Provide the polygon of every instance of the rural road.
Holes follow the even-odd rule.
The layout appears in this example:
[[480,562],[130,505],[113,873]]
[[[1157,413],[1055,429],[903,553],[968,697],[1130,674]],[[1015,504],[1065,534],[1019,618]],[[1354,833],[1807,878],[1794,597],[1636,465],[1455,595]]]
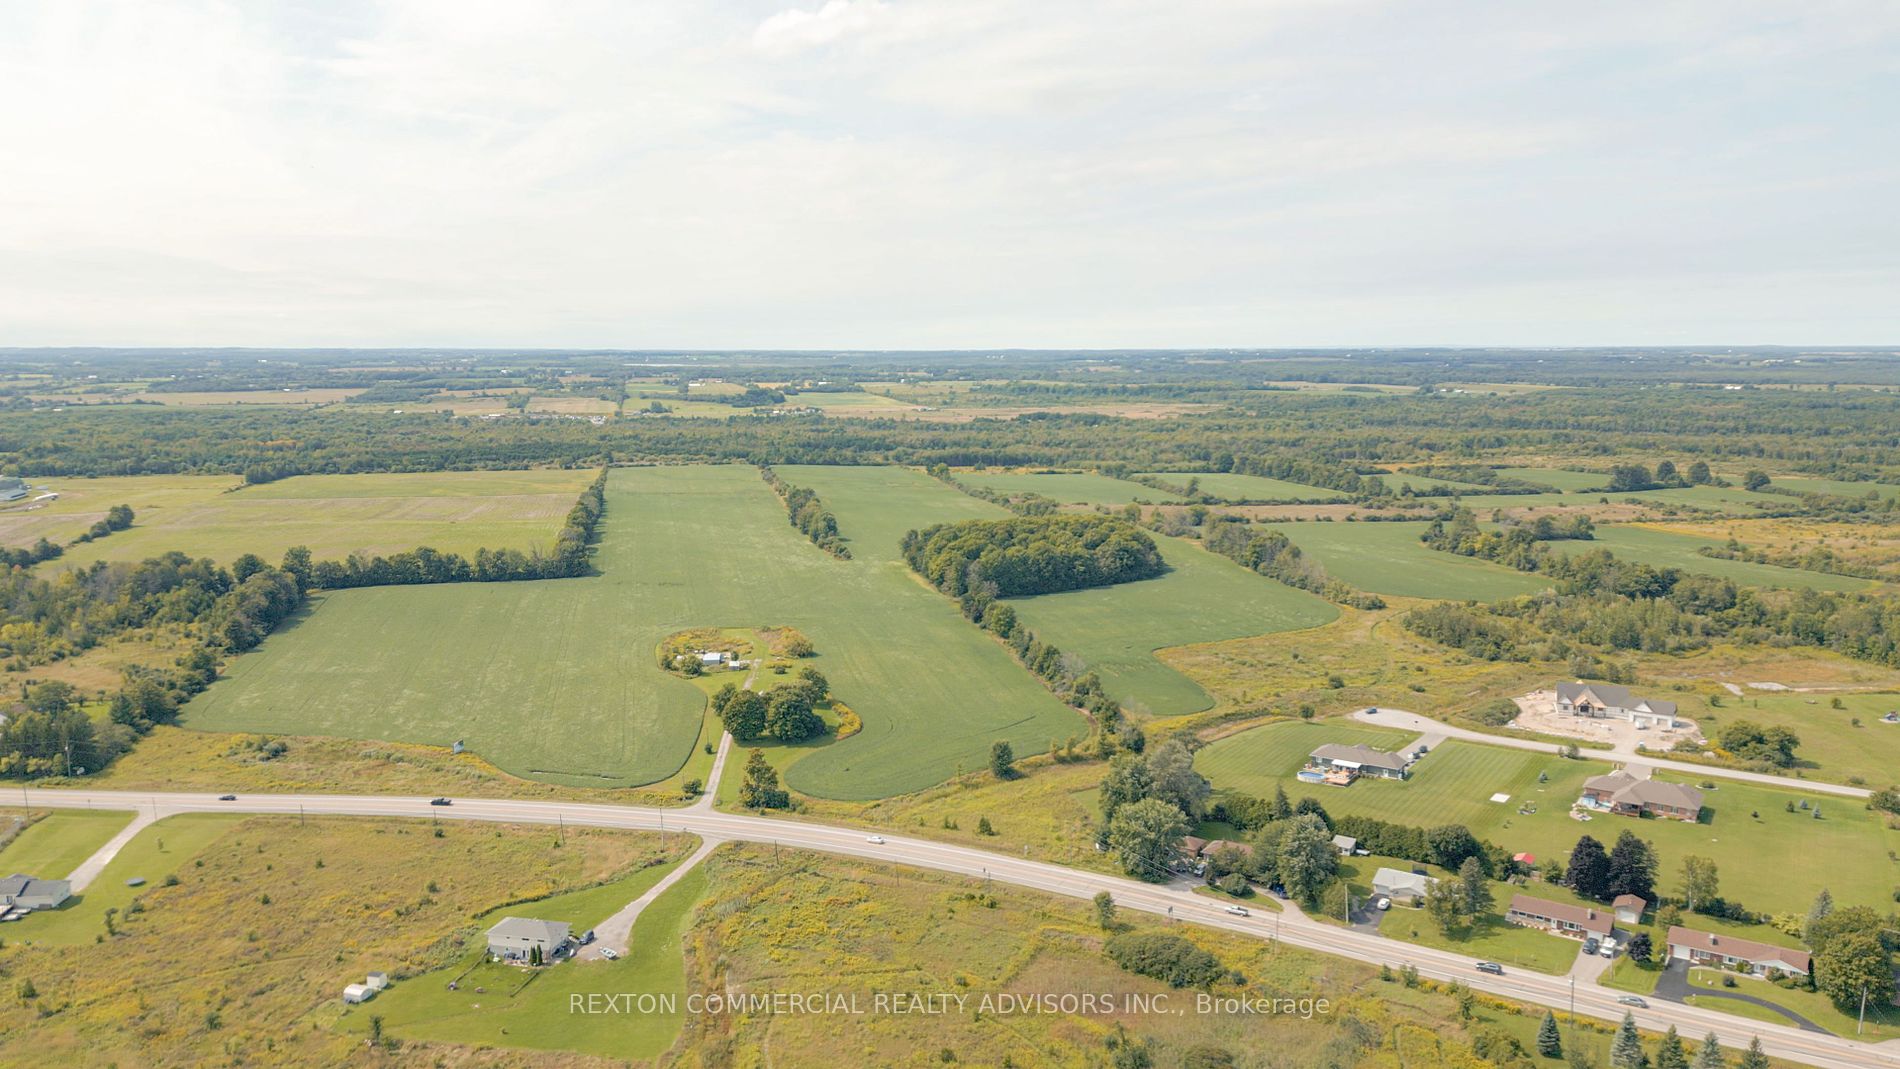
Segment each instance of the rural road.
[[[1429,979],[1450,980],[1502,997],[1562,1009],[1609,1021],[1621,1020],[1626,1008],[1615,1003],[1620,991],[1573,984],[1569,978],[1517,971],[1498,977],[1475,972],[1473,958],[1312,921],[1294,911],[1245,917],[1227,915],[1218,901],[1171,888],[960,845],[888,835],[883,843],[870,843],[864,830],[747,814],[594,804],[456,798],[451,806],[435,807],[423,796],[245,795],[225,803],[212,794],[115,792],[40,789],[23,801],[45,807],[147,810],[155,818],[186,812],[231,812],[577,824],[638,830],[667,830],[729,841],[766,843],[952,873],[1083,899],[1108,890],[1122,909],[1132,909],[1393,968],[1409,964]],[[1769,1054],[1827,1069],[1900,1068],[1900,1040],[1874,1044],[1812,1034],[1788,1026],[1747,1021],[1723,1013],[1680,1004],[1660,1004],[1634,1011],[1639,1025],[1659,1032],[1673,1024],[1685,1035],[1699,1037],[1713,1030],[1727,1046],[1744,1047],[1757,1035]]]
[[[1581,758],[1617,762],[1631,762],[1691,775],[1728,779],[1770,786],[1864,799],[1872,795],[1869,789],[1814,780],[1798,779],[1669,759],[1650,752],[1619,749],[1606,750],[1583,748],[1579,752]],[[1553,754],[1561,752],[1560,744],[1498,735],[1455,726],[1417,713],[1386,707],[1358,709],[1352,716],[1365,723],[1500,746]]]

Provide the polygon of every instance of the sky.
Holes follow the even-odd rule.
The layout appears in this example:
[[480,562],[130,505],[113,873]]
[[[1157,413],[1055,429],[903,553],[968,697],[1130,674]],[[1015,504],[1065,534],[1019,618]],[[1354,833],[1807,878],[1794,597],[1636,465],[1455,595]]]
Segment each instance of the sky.
[[520,346],[703,349],[1900,343],[1900,5],[1888,0],[1523,2],[1332,0],[733,0],[726,2],[407,0],[0,0],[0,345]]

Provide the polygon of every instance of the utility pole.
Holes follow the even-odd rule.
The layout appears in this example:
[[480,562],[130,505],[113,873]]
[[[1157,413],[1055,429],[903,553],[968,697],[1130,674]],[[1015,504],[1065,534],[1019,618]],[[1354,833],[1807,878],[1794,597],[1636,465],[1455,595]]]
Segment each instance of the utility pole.
[[1857,1023],[1857,1036],[1861,1034],[1864,1027],[1865,1012],[1866,1006],[1868,989],[1864,981],[1860,1003],[1859,1016]]
[[559,840],[563,845],[565,841],[564,828],[564,814],[557,812],[558,834]]
[[300,828],[306,827],[305,813],[305,809],[303,804],[299,802],[299,818]]

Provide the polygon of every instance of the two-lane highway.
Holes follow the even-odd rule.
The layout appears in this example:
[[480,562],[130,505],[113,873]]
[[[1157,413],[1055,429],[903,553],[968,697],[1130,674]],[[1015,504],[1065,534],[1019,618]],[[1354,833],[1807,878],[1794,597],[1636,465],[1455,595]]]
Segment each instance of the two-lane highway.
[[[1409,964],[1429,979],[1456,980],[1472,988],[1508,998],[1614,1021],[1628,1009],[1615,1001],[1622,993],[1514,969],[1499,977],[1475,972],[1475,959],[1314,921],[1292,909],[1278,915],[1262,910],[1247,918],[1229,915],[1218,901],[1189,893],[1181,886],[1156,885],[960,845],[883,833],[875,844],[866,830],[749,814],[597,804],[455,798],[450,806],[433,806],[422,797],[317,795],[241,795],[229,802],[210,794],[41,790],[24,792],[26,804],[42,807],[144,810],[158,818],[184,812],[230,812],[335,816],[433,818],[446,820],[568,824],[692,834],[843,855],[997,881],[1079,899],[1110,891],[1118,906],[1395,968]],[[1713,1030],[1728,1045],[1741,1047],[1758,1035],[1769,1054],[1829,1069],[1900,1068],[1900,1040],[1877,1045],[1801,1031],[1790,1026],[1751,1022],[1709,1010],[1659,1000],[1635,1012],[1639,1025],[1660,1031],[1673,1023],[1684,1036],[1699,1037]]]

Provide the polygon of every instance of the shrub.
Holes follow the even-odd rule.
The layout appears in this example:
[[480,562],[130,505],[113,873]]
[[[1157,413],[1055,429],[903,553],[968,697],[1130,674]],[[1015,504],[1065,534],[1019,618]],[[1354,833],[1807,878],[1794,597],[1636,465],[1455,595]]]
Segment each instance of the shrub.
[[1105,953],[1120,967],[1128,971],[1163,981],[1177,988],[1193,986],[1204,987],[1218,980],[1226,971],[1215,956],[1181,937],[1163,933],[1131,933],[1112,936],[1105,946]]

